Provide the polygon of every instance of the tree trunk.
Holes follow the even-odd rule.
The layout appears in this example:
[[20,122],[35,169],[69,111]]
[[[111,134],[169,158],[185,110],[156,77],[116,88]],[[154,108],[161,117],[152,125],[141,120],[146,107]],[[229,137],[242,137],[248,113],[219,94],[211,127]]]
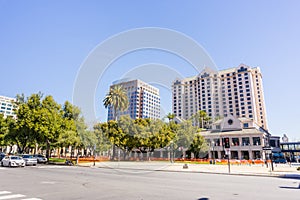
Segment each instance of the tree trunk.
[[126,148],[123,152],[124,152],[123,155],[123,160],[125,161],[126,160],[127,150]]
[[51,142],[47,141],[46,148],[46,156],[47,160],[49,160],[50,154],[50,143]]
[[112,151],[113,150],[111,159],[113,162],[115,158],[116,148],[114,144],[113,143]]

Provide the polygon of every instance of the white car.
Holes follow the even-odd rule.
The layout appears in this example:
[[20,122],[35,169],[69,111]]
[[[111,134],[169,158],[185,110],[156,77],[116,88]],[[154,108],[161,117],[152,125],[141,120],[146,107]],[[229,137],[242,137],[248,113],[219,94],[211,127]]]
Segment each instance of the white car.
[[37,164],[37,159],[32,156],[34,155],[24,154],[23,153],[22,157],[25,161],[26,166],[27,165],[31,165],[36,166]]
[[18,156],[14,156],[10,155],[12,156],[6,156],[2,159],[1,164],[1,166],[16,167],[20,166],[23,167],[25,166],[25,161],[22,157]]

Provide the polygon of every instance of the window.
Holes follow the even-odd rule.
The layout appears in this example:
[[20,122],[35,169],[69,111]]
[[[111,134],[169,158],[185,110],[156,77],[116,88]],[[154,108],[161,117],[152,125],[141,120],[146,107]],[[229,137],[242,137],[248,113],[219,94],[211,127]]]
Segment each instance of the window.
[[256,146],[261,145],[261,142],[260,137],[253,137],[253,145],[258,145]]
[[243,126],[244,128],[248,128],[249,126],[249,124],[248,123],[244,123]]
[[250,141],[249,137],[242,137],[242,146],[246,146],[250,145]]
[[239,140],[239,138],[232,138],[232,145],[235,146],[239,146],[240,145]]

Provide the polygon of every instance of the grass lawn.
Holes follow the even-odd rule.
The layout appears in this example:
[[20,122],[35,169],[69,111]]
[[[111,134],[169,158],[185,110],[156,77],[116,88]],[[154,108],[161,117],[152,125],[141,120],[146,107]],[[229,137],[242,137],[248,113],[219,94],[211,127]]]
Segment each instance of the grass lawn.
[[66,159],[62,158],[49,158],[50,163],[51,162],[55,162],[64,163],[66,162]]

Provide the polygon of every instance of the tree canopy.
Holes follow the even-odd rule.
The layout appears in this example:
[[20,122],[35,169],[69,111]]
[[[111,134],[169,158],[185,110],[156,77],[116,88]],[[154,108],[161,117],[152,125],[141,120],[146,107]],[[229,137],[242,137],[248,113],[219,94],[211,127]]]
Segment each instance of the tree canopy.
[[[26,98],[24,95],[17,95],[16,102],[17,106],[16,113],[16,119],[12,120],[6,119],[6,129],[1,125],[0,129],[4,136],[4,140],[9,144],[16,144],[20,153],[22,153],[31,147],[38,145],[46,148],[46,155],[49,156],[50,150],[52,147],[67,146],[90,146],[86,140],[91,136],[86,135],[87,127],[85,124],[84,119],[81,115],[80,109],[67,101],[62,105],[58,104],[51,95],[43,97],[41,93],[33,94]],[[3,117],[0,117],[0,124],[4,124]]]
[[112,87],[111,87],[108,93],[105,97],[103,101],[105,108],[107,108],[110,106],[113,110],[113,119],[116,120],[118,119],[118,113],[124,111],[128,108],[129,104],[129,103],[126,91],[125,91],[121,85],[116,85]]

